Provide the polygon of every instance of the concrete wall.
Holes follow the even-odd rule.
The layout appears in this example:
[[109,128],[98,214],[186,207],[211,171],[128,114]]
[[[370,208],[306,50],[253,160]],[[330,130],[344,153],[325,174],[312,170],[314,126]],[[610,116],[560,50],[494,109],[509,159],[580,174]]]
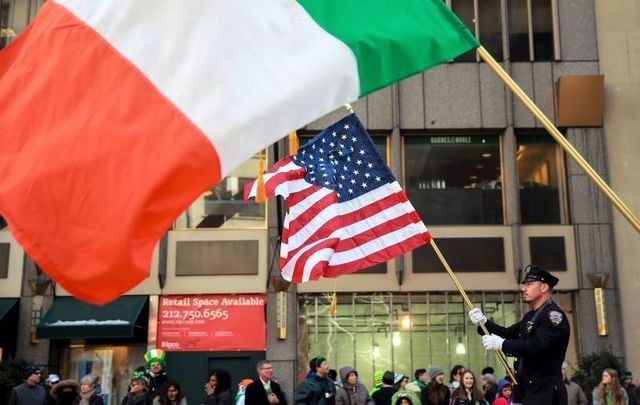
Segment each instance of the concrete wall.
[[[598,45],[600,61],[600,72],[605,75],[605,134],[611,187],[636,216],[640,216],[640,196],[638,174],[640,167],[640,55],[640,3],[636,0],[595,0]],[[635,347],[640,338],[640,318],[637,313],[637,295],[640,289],[640,234],[619,213],[613,212],[613,237],[616,249],[599,251],[602,256],[610,256],[615,260],[618,274],[619,303],[612,296],[609,302],[620,307],[622,322],[618,324],[610,323],[610,327],[621,329],[626,343],[625,355],[627,368],[635,372],[640,371],[640,352]]]

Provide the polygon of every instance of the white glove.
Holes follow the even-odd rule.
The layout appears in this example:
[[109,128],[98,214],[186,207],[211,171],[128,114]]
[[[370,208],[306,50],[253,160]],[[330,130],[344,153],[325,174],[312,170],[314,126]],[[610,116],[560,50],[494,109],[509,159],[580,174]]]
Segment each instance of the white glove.
[[468,312],[471,322],[477,325],[481,323],[483,324],[487,322],[487,318],[479,308],[474,308]]
[[505,339],[493,334],[489,335],[483,335],[482,338],[482,342],[484,346],[485,350],[494,350],[498,351],[502,349],[502,346]]

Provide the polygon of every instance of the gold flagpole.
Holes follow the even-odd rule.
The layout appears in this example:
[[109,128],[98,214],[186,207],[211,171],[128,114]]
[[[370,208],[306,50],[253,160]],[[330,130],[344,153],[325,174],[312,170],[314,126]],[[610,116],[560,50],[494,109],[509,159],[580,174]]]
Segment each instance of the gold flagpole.
[[640,221],[595,171],[573,146],[565,138],[554,125],[515,82],[490,54],[484,47],[480,46],[477,50],[478,54],[485,63],[490,66],[510,90],[514,93],[542,124],[549,133],[576,162],[620,212],[639,233],[640,231]]
[[[430,244],[446,270],[454,284],[463,298],[469,310],[475,308],[465,291],[462,285],[437,246],[434,239],[431,237]],[[502,351],[495,351],[497,357],[513,380],[514,385],[518,383],[515,376],[508,364],[505,356]],[[490,334],[484,323],[479,323],[481,328],[486,335]]]

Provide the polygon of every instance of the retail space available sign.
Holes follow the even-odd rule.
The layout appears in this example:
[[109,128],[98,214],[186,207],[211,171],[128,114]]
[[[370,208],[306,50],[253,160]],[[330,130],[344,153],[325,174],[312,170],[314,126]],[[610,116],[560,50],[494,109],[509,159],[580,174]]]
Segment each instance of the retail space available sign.
[[265,311],[266,296],[262,295],[175,295],[160,297],[158,320],[158,348],[169,351],[266,351],[266,334]]

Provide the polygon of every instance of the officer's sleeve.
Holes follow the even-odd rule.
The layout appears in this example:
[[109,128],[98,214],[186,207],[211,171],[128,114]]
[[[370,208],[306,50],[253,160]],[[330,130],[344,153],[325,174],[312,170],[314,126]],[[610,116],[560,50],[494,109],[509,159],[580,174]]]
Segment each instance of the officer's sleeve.
[[[518,322],[510,327],[504,327],[495,323],[488,319],[485,325],[490,333],[494,334],[506,339],[518,339],[519,337],[520,326],[522,321]],[[479,335],[484,335],[484,333],[480,326],[478,326],[477,331]]]
[[540,324],[533,333],[532,339],[520,339],[508,338],[503,343],[502,348],[503,352],[507,355],[516,357],[541,355],[549,352],[549,350],[562,343],[567,325],[566,315],[562,314],[564,318],[555,325],[549,320],[548,312],[541,315],[542,320]]

